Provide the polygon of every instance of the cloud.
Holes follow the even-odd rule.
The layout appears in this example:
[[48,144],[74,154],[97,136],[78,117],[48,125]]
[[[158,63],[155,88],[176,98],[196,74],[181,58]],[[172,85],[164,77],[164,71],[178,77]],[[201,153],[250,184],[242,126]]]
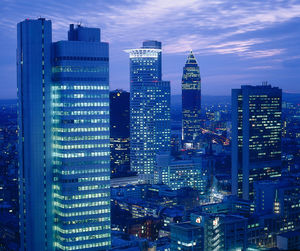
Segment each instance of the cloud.
[[[300,37],[295,28],[300,22],[300,2],[295,0],[262,0],[241,1],[219,0],[114,0],[107,1],[103,0],[88,0],[84,1],[74,0],[54,0],[46,2],[41,0],[30,1],[26,0],[3,0],[1,7],[2,14],[0,18],[1,25],[0,30],[1,34],[0,41],[1,48],[11,46],[11,58],[15,58],[16,36],[16,24],[26,18],[35,18],[42,16],[53,21],[53,41],[67,39],[68,24],[81,22],[87,26],[102,28],[102,40],[111,43],[111,62],[118,71],[120,67],[128,67],[127,57],[122,55],[124,49],[142,46],[141,42],[146,39],[155,39],[163,42],[163,51],[166,57],[173,57],[185,59],[187,53],[191,48],[197,54],[203,56],[228,58],[227,62],[235,66],[230,69],[235,71],[243,60],[243,69],[250,69],[262,72],[262,67],[271,66],[274,70],[274,65],[294,69],[298,67],[299,61],[291,59],[291,55],[299,55],[299,42]],[[112,71],[112,81],[119,83],[123,79],[127,80],[129,76],[120,74],[117,79]],[[171,80],[176,78],[175,69],[170,69],[169,75]],[[230,72],[228,79],[235,81],[236,72]],[[13,60],[6,58],[1,61],[11,64]],[[290,24],[294,25],[288,29],[282,28]]]

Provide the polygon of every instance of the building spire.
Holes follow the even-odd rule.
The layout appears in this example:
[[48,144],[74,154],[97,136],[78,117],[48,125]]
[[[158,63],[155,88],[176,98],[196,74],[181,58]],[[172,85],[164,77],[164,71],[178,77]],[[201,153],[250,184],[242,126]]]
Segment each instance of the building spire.
[[192,50],[190,50],[190,53],[187,59],[186,64],[198,65],[197,61],[194,55]]

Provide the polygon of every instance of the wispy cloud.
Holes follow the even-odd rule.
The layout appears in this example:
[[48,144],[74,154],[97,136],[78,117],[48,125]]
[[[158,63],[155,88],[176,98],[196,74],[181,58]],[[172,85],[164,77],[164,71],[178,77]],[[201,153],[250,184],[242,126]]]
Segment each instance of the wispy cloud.
[[[265,60],[269,60],[266,64],[274,69],[274,64],[279,64],[291,68],[299,62],[297,61],[283,63],[290,54],[299,54],[299,50],[291,52],[293,47],[298,46],[290,42],[299,40],[300,36],[297,32],[277,28],[292,22],[300,23],[300,2],[296,0],[262,0],[241,1],[219,0],[109,0],[66,0],[62,1],[54,0],[46,2],[41,0],[30,1],[26,0],[3,0],[1,4],[0,29],[1,34],[0,41],[0,46],[10,43],[14,46],[11,55],[15,56],[16,23],[26,18],[35,18],[42,16],[52,20],[53,26],[53,40],[66,39],[66,33],[69,23],[76,23],[81,22],[85,25],[102,28],[102,40],[110,42],[115,51],[112,55],[120,54],[124,49],[139,46],[144,39],[156,39],[162,41],[164,53],[169,57],[185,55],[191,48],[197,54],[204,56],[217,57],[221,56],[226,57],[234,56],[236,61],[252,61],[244,68],[264,66]],[[252,71],[261,70],[262,68],[252,68]],[[112,58],[112,62],[117,62],[121,56],[116,61]],[[282,43],[283,39],[287,44]]]

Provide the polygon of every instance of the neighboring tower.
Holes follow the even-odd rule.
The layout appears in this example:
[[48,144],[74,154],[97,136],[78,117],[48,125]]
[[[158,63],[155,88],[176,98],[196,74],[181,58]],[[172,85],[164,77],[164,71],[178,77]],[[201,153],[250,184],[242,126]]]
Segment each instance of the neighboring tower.
[[70,26],[69,41],[61,41],[51,44],[51,21],[40,20],[27,20],[18,24],[18,88],[19,94],[20,190],[20,214],[21,250],[107,250],[110,246],[110,216],[109,119],[109,85],[108,44],[100,42],[100,29]]
[[130,96],[129,92],[121,90],[110,91],[110,152],[110,157],[111,161],[110,165],[111,169],[111,177],[118,177],[121,175],[125,175],[130,169],[130,120]]
[[281,176],[281,122],[282,90],[276,87],[272,87],[269,85],[264,85],[260,86],[242,86],[241,89],[233,89],[232,92],[232,193],[241,197],[252,200],[254,195],[253,190],[253,184],[255,181],[269,179],[273,177]]
[[18,143],[19,161],[19,206],[20,228],[20,244],[21,250],[46,250],[51,248],[47,245],[52,242],[52,224],[53,220],[52,207],[52,172],[50,134],[49,136],[51,122],[50,107],[51,61],[51,51],[52,33],[51,22],[41,18],[37,20],[26,20],[18,24],[17,29],[17,76],[18,98],[18,129],[19,139]]
[[142,174],[144,179],[149,182],[152,178],[157,153],[166,152],[170,152],[170,82],[166,81],[162,81],[161,70],[161,43],[156,41],[145,41],[142,48],[136,49],[126,50],[130,56],[130,146],[131,170]]
[[183,69],[182,84],[182,134],[183,148],[187,149],[193,148],[191,149],[199,148],[199,137],[201,133],[201,80],[199,67],[195,57],[191,51],[189,55],[185,65]]

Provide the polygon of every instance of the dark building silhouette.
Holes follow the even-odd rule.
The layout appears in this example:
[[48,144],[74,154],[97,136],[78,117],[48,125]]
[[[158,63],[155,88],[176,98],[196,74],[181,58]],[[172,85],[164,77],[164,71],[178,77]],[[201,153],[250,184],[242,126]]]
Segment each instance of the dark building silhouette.
[[110,162],[111,170],[111,177],[119,177],[125,175],[130,171],[130,93],[122,90],[115,90],[110,92],[110,153],[111,164]]
[[183,69],[182,84],[182,139],[184,148],[188,149],[193,148],[199,148],[199,137],[201,133],[201,80],[199,67],[196,59],[191,50],[185,65]]

